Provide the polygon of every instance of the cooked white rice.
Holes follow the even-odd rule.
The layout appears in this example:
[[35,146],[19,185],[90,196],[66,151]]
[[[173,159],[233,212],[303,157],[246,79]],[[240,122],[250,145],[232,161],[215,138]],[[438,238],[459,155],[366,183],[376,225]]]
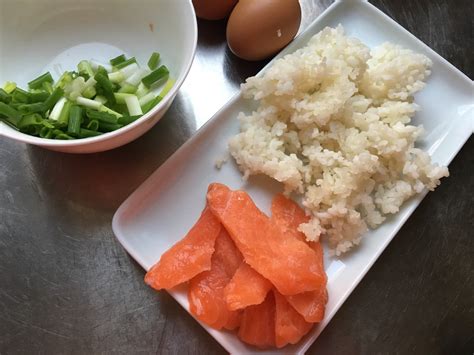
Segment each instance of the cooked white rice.
[[368,226],[374,228],[383,222],[386,215],[396,213],[407,199],[426,188],[433,190],[439,183],[440,178],[448,175],[448,169],[431,163],[429,155],[413,145],[423,132],[423,127],[409,124],[419,107],[414,103],[412,95],[424,87],[424,81],[430,73],[431,61],[424,56],[390,43],[383,44],[372,51],[359,40],[345,36],[343,27],[326,28],[311,39],[307,46],[276,61],[262,76],[248,78],[242,89],[243,97],[257,101],[258,109],[250,114],[240,113],[241,132],[230,140],[229,149],[246,178],[252,174],[265,174],[283,183],[286,193],[297,192],[303,195],[303,204],[312,217],[310,222],[299,226],[309,240],[318,240],[320,236],[325,237],[337,256],[359,243]]

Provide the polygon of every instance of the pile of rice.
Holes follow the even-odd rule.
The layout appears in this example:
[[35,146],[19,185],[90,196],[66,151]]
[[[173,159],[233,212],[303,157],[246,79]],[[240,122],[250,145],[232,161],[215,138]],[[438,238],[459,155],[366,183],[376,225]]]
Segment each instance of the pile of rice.
[[312,217],[309,223],[300,225],[308,240],[315,241],[325,237],[337,256],[360,242],[361,237],[368,227],[374,228],[385,220],[386,215],[396,213],[407,199],[427,188],[432,190],[440,183],[438,179],[449,175],[447,168],[432,164],[429,155],[415,146],[415,142],[423,132],[423,127],[409,124],[419,107],[413,101],[413,94],[423,88],[432,63],[427,57],[390,43],[385,43],[371,50],[358,39],[347,37],[341,26],[334,28],[326,28],[314,36],[305,47],[276,61],[262,76],[248,78],[242,89],[243,96],[256,101],[258,108],[250,114],[239,113],[241,132],[230,140],[229,149],[246,178],[252,174],[265,174],[283,183],[287,194],[294,192],[301,194],[304,207]]

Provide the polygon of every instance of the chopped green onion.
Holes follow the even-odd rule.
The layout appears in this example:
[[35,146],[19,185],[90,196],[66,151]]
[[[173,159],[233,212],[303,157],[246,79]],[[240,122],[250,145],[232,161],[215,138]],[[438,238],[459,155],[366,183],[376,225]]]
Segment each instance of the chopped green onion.
[[119,118],[117,122],[120,124],[124,125],[124,126],[129,124],[133,122],[142,116],[139,115],[135,116],[131,116],[127,115],[128,116],[123,116]]
[[97,130],[92,130],[81,128],[79,132],[79,138],[88,138],[98,136],[104,133],[99,132],[95,131]]
[[97,120],[92,120],[87,124],[86,128],[94,131],[97,131],[99,127],[99,121]]
[[160,58],[160,54],[157,52],[153,52],[148,61],[148,66],[151,70],[155,70],[158,66],[158,65]]
[[49,82],[44,82],[42,86],[45,91],[46,91],[50,94],[52,93],[54,89],[51,83]]
[[133,63],[137,63],[135,57],[132,57],[127,60],[121,62],[116,65],[114,65],[117,69],[121,69],[126,67]]
[[149,102],[142,107],[143,112],[144,114],[148,112],[159,103],[162,99],[162,97],[161,96],[157,96],[155,99]]
[[92,120],[96,120],[100,122],[115,123],[117,123],[117,117],[109,113],[91,110],[86,110],[86,114],[89,119]]
[[76,103],[85,107],[94,109],[99,110],[102,105],[101,103],[94,100],[88,99],[83,97],[79,97],[76,99]]
[[5,90],[0,88],[0,102],[8,103],[10,102],[12,98],[11,97]]
[[111,114],[117,117],[121,117],[123,116],[122,114],[115,111],[111,109],[106,106],[100,106],[102,107],[98,110],[101,112],[106,112]]
[[0,114],[5,116],[5,120],[6,120],[11,124],[17,127],[19,122],[22,118],[22,114],[18,111],[12,107],[2,102],[0,102]]
[[104,104],[108,101],[107,100],[104,96],[98,95],[93,99],[96,101],[102,103],[100,104]]
[[37,92],[31,93],[30,91],[29,98],[31,103],[33,103],[44,102],[49,96],[49,94],[48,93],[44,91],[39,91],[41,92]]
[[103,122],[99,121],[99,129],[101,132],[105,132],[114,131],[122,127],[124,127],[123,126],[117,123],[113,123]]
[[97,93],[95,88],[93,87],[87,87],[82,93],[82,94],[85,98],[92,99],[96,94]]
[[126,82],[124,82],[121,84],[121,88],[118,91],[118,93],[122,93],[135,94],[137,90],[137,86],[132,85]]
[[122,54],[114,58],[110,59],[110,64],[113,66],[117,66],[117,65],[122,63],[126,61],[126,58],[124,54]]
[[87,74],[89,78],[94,76],[94,73],[92,68],[90,62],[86,60],[81,60],[77,66],[79,73],[83,73]]
[[60,115],[67,100],[66,98],[62,97],[55,105],[51,111],[49,115],[49,119],[57,121],[58,120]]
[[149,71],[145,69],[141,68],[138,68],[133,74],[126,79],[126,83],[130,84],[134,86],[140,85],[139,84],[143,78],[149,74]]
[[7,81],[4,85],[3,89],[4,89],[7,94],[11,94],[16,88],[17,86],[15,82],[11,82]]
[[89,61],[91,66],[94,71],[97,71],[99,67],[103,67],[107,72],[112,72],[112,67],[110,64],[102,63],[93,59],[92,59]]
[[46,72],[46,73],[29,82],[27,86],[31,89],[37,89],[42,88],[44,83],[48,83],[52,84],[53,83],[53,79],[50,73],[48,72]]
[[135,95],[131,95],[126,97],[125,98],[125,103],[129,112],[130,117],[131,116],[140,115],[144,114],[139,103],[138,99]]
[[12,96],[12,98],[14,102],[23,103],[29,103],[30,101],[30,93],[18,87],[13,91]]
[[39,132],[39,136],[42,138],[44,138],[49,139],[53,137],[53,129],[46,127],[42,127]]
[[32,113],[37,113],[42,112],[40,113],[47,111],[45,104],[43,102],[39,102],[37,103],[27,104],[23,104],[19,106],[18,105],[18,110],[23,113],[29,114]]
[[117,103],[120,104],[125,104],[125,98],[127,97],[134,96],[136,95],[125,93],[115,93],[114,95]]
[[121,71],[117,71],[115,72],[109,73],[108,76],[109,80],[115,83],[119,83],[126,79],[125,78]]
[[169,71],[166,66],[163,65],[146,76],[142,79],[142,83],[149,88],[151,86],[156,82],[160,80],[169,75]]
[[69,120],[68,125],[67,132],[71,134],[75,135],[79,134],[80,128],[82,121],[83,117],[83,110],[80,106],[74,105],[73,105],[70,110]]
[[70,110],[73,104],[71,101],[67,100],[64,104],[64,105],[60,114],[57,121],[60,126],[66,126],[68,125]]
[[151,92],[144,96],[143,96],[139,99],[139,103],[142,107],[149,102],[155,99],[155,94],[152,92]]
[[159,95],[160,97],[164,98],[169,91],[170,91],[173,86],[175,82],[176,81],[170,78],[169,78],[165,84],[162,90]]
[[140,83],[138,86],[136,93],[136,94],[140,99],[143,95],[144,96],[149,93],[149,89],[141,82]]
[[66,134],[67,133],[65,133],[60,132],[62,133],[57,134],[54,138],[54,139],[63,140],[71,140],[75,138],[73,137],[72,137]]
[[113,86],[111,82],[108,77],[100,73],[97,73],[94,78],[97,82],[98,85],[102,88],[103,92],[103,94],[107,99],[110,105],[114,105],[116,102],[115,100]]
[[23,132],[24,131],[28,131],[30,127],[34,127],[36,126],[39,131],[40,127],[54,128],[54,126],[43,119],[41,115],[37,113],[32,113],[34,114],[29,114],[22,117],[18,124],[18,128]]
[[51,109],[64,94],[64,90],[58,87],[54,89],[54,90],[48,98],[44,103],[46,110],[47,110]]
[[66,84],[71,83],[73,80],[72,73],[67,71],[63,73],[54,86],[55,87],[60,87],[63,89],[64,89]]
[[135,63],[133,63],[121,69],[120,71],[124,77],[126,79],[135,73],[139,68],[137,64]]

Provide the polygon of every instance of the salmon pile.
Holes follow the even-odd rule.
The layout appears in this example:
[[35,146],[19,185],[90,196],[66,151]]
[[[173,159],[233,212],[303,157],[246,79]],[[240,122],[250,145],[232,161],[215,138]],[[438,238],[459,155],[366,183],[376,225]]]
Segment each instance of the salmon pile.
[[198,220],[185,237],[163,254],[160,259],[145,275],[145,282],[156,290],[169,289],[183,283],[188,283],[188,296],[190,312],[197,319],[215,329],[237,330],[238,337],[245,343],[264,349],[274,347],[281,348],[288,344],[295,344],[310,331],[314,324],[320,322],[323,318],[328,297],[326,289],[327,280],[323,263],[323,250],[319,242],[307,242],[297,227],[302,223],[308,222],[309,218],[296,203],[282,195],[277,195],[272,202],[270,218],[260,211],[246,192],[239,190],[234,191],[222,184],[214,183],[209,186],[207,194],[207,204]]

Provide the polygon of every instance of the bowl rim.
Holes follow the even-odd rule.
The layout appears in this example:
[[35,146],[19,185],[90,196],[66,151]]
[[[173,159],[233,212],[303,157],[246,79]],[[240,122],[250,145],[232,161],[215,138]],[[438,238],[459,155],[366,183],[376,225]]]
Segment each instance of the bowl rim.
[[148,112],[133,122],[114,131],[104,133],[100,136],[85,138],[70,140],[59,140],[32,136],[13,129],[0,120],[0,136],[7,137],[19,141],[30,144],[55,147],[67,147],[82,146],[106,141],[111,138],[117,137],[152,119],[159,110],[171,103],[177,94],[188,74],[192,66],[196,54],[198,35],[197,20],[192,0],[186,0],[187,7],[191,12],[192,23],[190,25],[192,33],[192,43],[191,54],[185,63],[184,67],[172,88],[158,104]]

